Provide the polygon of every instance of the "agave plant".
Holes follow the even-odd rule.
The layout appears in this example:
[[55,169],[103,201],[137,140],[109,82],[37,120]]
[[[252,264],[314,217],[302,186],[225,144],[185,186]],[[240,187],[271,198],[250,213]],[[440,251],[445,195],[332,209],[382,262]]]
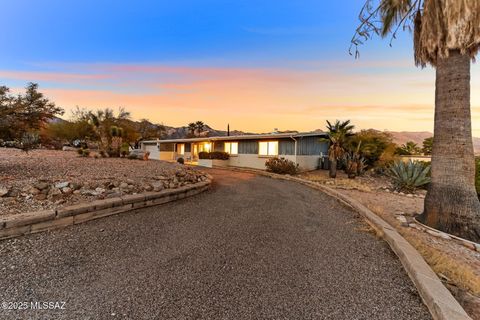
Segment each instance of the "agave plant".
[[389,167],[387,173],[393,180],[395,186],[397,190],[412,192],[420,187],[430,183],[431,180],[429,176],[430,169],[430,165],[425,165],[418,161],[413,161],[409,160],[408,162],[398,161]]

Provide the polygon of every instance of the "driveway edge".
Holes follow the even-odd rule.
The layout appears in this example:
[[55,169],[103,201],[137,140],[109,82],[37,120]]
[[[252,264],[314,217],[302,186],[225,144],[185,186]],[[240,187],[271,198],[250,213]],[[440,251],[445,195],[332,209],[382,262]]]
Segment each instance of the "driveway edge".
[[401,262],[408,275],[416,287],[424,303],[435,320],[472,320],[454,297],[442,283],[435,273],[425,261],[418,251],[403,238],[393,227],[355,199],[342,194],[335,190],[326,186],[293,176],[276,174],[264,171],[238,168],[215,168],[243,172],[247,172],[281,180],[293,181],[321,191],[343,203],[350,207],[362,215],[366,220],[389,245]]
[[169,189],[158,192],[150,192],[130,195],[126,195],[119,197],[93,201],[89,203],[82,203],[56,209],[47,210],[25,213],[0,218],[0,240],[16,237],[20,236],[64,227],[108,216],[161,204],[178,200],[198,194],[206,190],[211,186],[212,178],[206,179],[208,180],[174,189]]

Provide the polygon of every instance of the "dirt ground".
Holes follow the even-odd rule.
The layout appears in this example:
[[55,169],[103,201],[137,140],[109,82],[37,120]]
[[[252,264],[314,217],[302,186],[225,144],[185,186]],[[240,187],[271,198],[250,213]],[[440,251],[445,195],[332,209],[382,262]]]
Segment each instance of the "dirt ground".
[[[408,226],[413,220],[413,216],[422,212],[425,191],[421,190],[417,194],[409,195],[392,192],[393,188],[388,178],[376,175],[367,175],[350,180],[343,172],[338,172],[337,179],[328,178],[328,171],[320,170],[302,174],[301,177],[336,188],[340,192],[357,200],[391,224],[423,255],[425,259],[463,306],[468,313],[475,319],[480,319],[480,252],[474,251],[452,240],[447,240]],[[402,223],[405,218],[407,223]]]
[[94,154],[87,158],[81,157],[74,151],[33,150],[27,154],[17,149],[0,148],[0,215],[13,214],[49,209],[70,204],[137,193],[148,191],[159,191],[163,189],[175,188],[207,179],[205,173],[179,164],[153,160],[147,161],[122,158],[94,158]]

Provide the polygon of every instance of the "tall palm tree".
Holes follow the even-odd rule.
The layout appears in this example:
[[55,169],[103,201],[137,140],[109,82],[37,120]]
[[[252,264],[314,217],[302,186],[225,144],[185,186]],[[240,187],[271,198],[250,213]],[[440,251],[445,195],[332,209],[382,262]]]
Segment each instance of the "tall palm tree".
[[195,123],[196,129],[198,133],[199,136],[201,133],[205,128],[205,123],[201,121],[196,121]]
[[194,137],[195,135],[196,128],[196,124],[192,122],[193,123],[189,123],[187,127],[189,134],[189,136]]
[[375,0],[367,0],[360,14],[361,23],[352,39],[352,45],[356,47],[374,34],[388,35],[393,33],[392,40],[398,30],[413,29],[414,55],[415,65],[424,67],[428,64],[436,68],[435,115],[431,173],[431,181],[425,201],[425,207],[421,219],[430,226],[475,241],[480,241],[480,204],[474,185],[475,167],[471,128],[470,91],[470,65],[480,48],[480,1],[476,0]]
[[331,124],[327,119],[327,127],[329,135],[328,141],[329,139],[330,145],[328,151],[328,155],[330,164],[329,169],[329,176],[332,178],[336,178],[337,166],[337,161],[344,155],[347,138],[353,134],[354,126],[350,124],[350,120],[342,121],[336,120],[334,124]]

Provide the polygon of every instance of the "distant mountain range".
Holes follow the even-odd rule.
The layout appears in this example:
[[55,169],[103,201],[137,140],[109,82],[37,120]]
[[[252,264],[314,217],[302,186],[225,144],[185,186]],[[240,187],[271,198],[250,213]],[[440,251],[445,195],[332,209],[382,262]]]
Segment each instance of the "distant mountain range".
[[[413,141],[414,142],[421,147],[425,138],[433,137],[433,133],[426,131],[413,132],[409,131],[384,131],[391,134],[393,138],[393,142],[399,145],[404,144],[409,141]],[[175,127],[165,126],[166,130],[166,137],[164,138],[171,139],[184,138],[188,136],[188,127]],[[227,131],[218,130],[214,129],[207,125],[206,124],[204,130],[199,136],[227,136]],[[474,149],[476,153],[480,153],[480,138],[474,137],[473,139]],[[256,134],[258,133],[245,132],[236,130],[230,131],[230,135],[243,135]],[[293,133],[297,131],[281,131],[282,133],[289,132]],[[318,129],[314,131],[322,132],[322,130]]]
[[[408,141],[412,141],[416,143],[420,146],[422,146],[423,141],[425,138],[432,137],[433,133],[426,131],[415,132],[401,131],[402,132],[386,131],[392,134],[394,142],[399,145],[404,144]],[[475,153],[480,153],[480,137],[473,137],[473,144]]]

